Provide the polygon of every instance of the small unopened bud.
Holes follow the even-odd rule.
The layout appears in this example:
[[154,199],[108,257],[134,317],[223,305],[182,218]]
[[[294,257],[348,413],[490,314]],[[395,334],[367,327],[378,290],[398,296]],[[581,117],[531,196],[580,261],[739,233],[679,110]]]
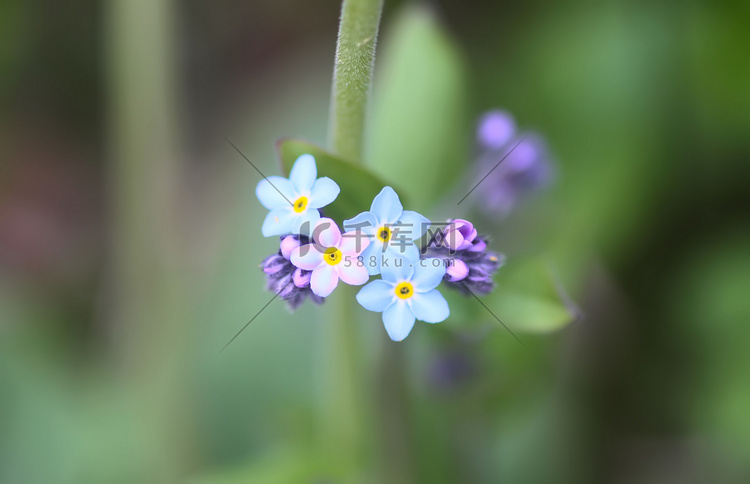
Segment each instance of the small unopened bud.
[[269,276],[277,274],[287,269],[286,264],[286,260],[277,254],[273,254],[263,261],[261,267],[265,274]]
[[303,270],[298,268],[293,272],[292,279],[295,285],[300,288],[308,287],[309,286],[312,273],[311,271]]
[[449,282],[456,282],[462,280],[467,277],[469,273],[469,269],[467,265],[461,260],[457,259],[453,259],[450,263],[446,269],[446,277]]
[[278,290],[278,295],[283,299],[287,299],[293,296],[295,290],[296,290],[293,284],[291,284],[287,283],[279,292]]
[[287,235],[281,240],[280,245],[280,250],[283,257],[288,260],[290,259],[292,251],[301,245],[301,243],[298,237],[291,235]]

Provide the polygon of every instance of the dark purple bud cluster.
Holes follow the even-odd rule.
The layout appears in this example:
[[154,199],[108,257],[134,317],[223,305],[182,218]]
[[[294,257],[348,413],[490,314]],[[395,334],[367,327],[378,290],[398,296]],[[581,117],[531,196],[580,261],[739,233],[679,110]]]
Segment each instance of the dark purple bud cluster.
[[288,235],[280,237],[280,248],[278,252],[267,257],[260,266],[267,278],[267,289],[279,295],[281,299],[285,300],[291,309],[295,310],[308,296],[315,304],[322,304],[325,299],[314,294],[310,287],[310,280],[312,271],[305,270],[295,267],[290,260],[291,252],[299,246],[312,243],[308,236],[302,235]]
[[494,288],[493,275],[504,262],[504,255],[487,250],[487,238],[479,235],[470,222],[462,219],[450,220],[445,228],[438,230],[432,237],[423,256],[425,258],[439,257],[445,261],[446,273],[444,280],[448,286],[459,290],[465,294],[489,294]]

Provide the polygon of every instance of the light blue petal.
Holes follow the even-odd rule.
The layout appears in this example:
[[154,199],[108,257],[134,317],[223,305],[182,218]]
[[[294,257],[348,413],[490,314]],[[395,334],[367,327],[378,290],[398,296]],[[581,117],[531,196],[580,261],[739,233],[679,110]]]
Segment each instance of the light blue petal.
[[401,341],[407,337],[415,323],[415,318],[409,306],[405,301],[397,300],[385,309],[382,316],[383,322],[390,338],[394,341]]
[[343,224],[345,232],[359,229],[364,233],[369,235],[375,233],[378,221],[374,214],[370,212],[363,212],[350,219],[344,220]]
[[430,220],[415,211],[403,211],[399,219],[399,232],[402,232],[404,238],[409,238],[409,240],[416,240],[420,239],[431,225]]
[[399,218],[403,211],[403,207],[396,192],[389,186],[385,186],[381,191],[373,200],[370,211],[375,215],[379,224],[394,224]]
[[413,262],[404,258],[390,250],[387,250],[382,256],[382,261],[381,272],[382,278],[389,282],[396,283],[407,280],[410,280],[414,272]]
[[368,271],[368,275],[372,276],[380,274],[380,265],[378,259],[380,252],[378,248],[373,244],[371,238],[371,243],[362,253],[363,262]]
[[290,173],[290,180],[294,188],[299,195],[309,194],[317,177],[317,169],[314,157],[309,154],[303,154],[296,160]]
[[415,273],[412,279],[412,284],[414,285],[415,291],[424,293],[435,289],[443,279],[446,272],[446,268],[443,260],[437,258],[421,259],[415,266]]
[[367,310],[377,312],[382,312],[392,303],[396,297],[393,285],[383,280],[375,280],[363,287],[358,293],[356,297],[357,301]]
[[416,245],[412,242],[404,243],[400,243],[397,241],[391,240],[387,246],[387,250],[390,254],[390,257],[401,257],[406,259],[414,264],[418,262],[420,258],[420,252]]
[[273,209],[267,215],[262,226],[262,234],[266,237],[282,235],[292,233],[297,233],[295,226],[298,217],[297,216],[290,207]]
[[381,274],[381,263],[384,255],[382,249],[382,243],[371,238],[370,239],[370,245],[363,251],[362,255],[364,264],[367,269],[370,276]]
[[430,323],[436,323],[441,322],[448,318],[450,314],[449,306],[447,302],[439,291],[435,289],[425,293],[416,293],[408,300],[410,304],[414,316],[419,320]]
[[327,177],[323,177],[316,180],[313,185],[310,194],[309,208],[321,208],[333,202],[337,197],[340,192],[340,187],[331,179]]
[[277,176],[270,176],[259,182],[256,188],[256,195],[263,206],[270,210],[286,207],[290,207],[294,200],[294,191],[291,182],[287,179]]
[[312,234],[315,224],[321,217],[317,209],[309,209],[299,215],[298,213],[297,221],[294,222],[294,231],[291,232],[297,235],[297,233],[309,236]]

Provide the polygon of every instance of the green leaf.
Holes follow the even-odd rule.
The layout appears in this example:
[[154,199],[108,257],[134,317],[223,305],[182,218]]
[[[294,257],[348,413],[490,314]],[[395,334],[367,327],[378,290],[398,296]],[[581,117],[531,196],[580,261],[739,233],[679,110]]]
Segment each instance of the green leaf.
[[549,299],[532,294],[500,290],[492,298],[492,305],[497,308],[498,316],[509,327],[515,330],[532,333],[542,333],[553,332],[566,326],[573,321],[574,316],[560,300]]
[[546,333],[558,330],[573,322],[580,314],[558,283],[550,264],[538,259],[516,259],[510,261],[506,266],[501,268],[496,279],[498,285],[493,293],[485,297],[483,301],[502,322],[515,331],[531,333]]
[[420,7],[410,7],[403,11],[391,30],[386,33],[385,45],[376,74],[373,99],[371,132],[369,133],[365,161],[375,172],[387,178],[397,178],[415,205],[405,208],[421,211],[429,209],[448,187],[455,183],[464,163],[468,138],[471,128],[464,117],[465,94],[464,67],[457,50],[440,26],[431,10]]
[[[342,190],[334,202],[324,208],[325,215],[340,223],[344,220],[353,217],[363,211],[369,210],[373,199],[387,183],[368,170],[336,156],[317,146],[305,141],[294,139],[281,139],[277,144],[277,149],[281,162],[283,171],[288,175],[296,159],[303,154],[312,154],[315,158],[319,177],[328,177],[335,181]],[[403,194],[399,193],[403,204],[404,200]]]

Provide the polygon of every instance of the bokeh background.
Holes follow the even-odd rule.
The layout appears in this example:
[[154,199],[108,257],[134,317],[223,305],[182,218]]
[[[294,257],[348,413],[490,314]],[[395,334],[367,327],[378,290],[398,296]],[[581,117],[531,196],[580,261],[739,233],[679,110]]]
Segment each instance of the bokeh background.
[[[361,310],[347,316],[358,329],[365,451],[353,463],[322,449],[319,415],[337,408],[337,395],[326,391],[329,326],[346,291],[320,307],[307,305],[292,314],[276,300],[223,352],[221,348],[270,298],[257,264],[277,247],[259,233],[264,211],[253,195],[259,176],[224,140],[232,140],[265,174],[280,173],[273,142],[292,135],[324,145],[339,8],[338,1],[74,1],[3,0],[0,13],[0,482],[639,482],[750,482],[750,235],[748,189],[750,178],[750,7],[747,2],[668,1],[427,2],[385,1],[366,159],[374,171],[395,182],[423,173],[430,181],[405,193],[429,217],[470,216],[510,261],[541,258],[556,272],[557,293],[575,318],[536,328],[521,316],[508,320],[524,347],[473,302],[457,302],[451,319],[437,326],[418,325],[403,344],[386,342],[378,318]],[[473,130],[480,114],[497,106],[511,111],[520,125],[545,136],[556,167],[555,183],[524,201],[507,219],[495,220],[452,204],[476,180]],[[500,296],[486,302],[501,319],[507,315]],[[406,177],[390,159],[411,159]]]

